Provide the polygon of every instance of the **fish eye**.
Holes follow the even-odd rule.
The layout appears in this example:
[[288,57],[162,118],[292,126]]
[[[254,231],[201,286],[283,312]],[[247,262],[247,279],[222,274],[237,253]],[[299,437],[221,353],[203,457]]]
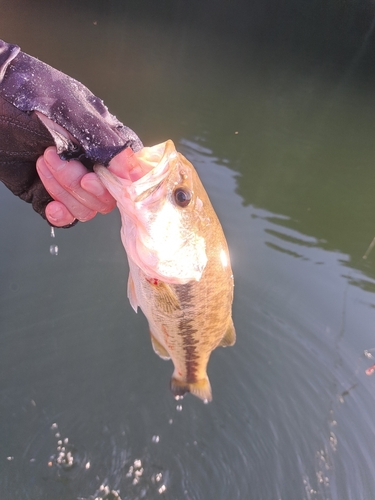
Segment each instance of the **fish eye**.
[[191,199],[191,192],[186,189],[182,188],[178,188],[174,191],[173,196],[174,194],[174,199],[177,205],[183,208],[187,206],[190,203]]

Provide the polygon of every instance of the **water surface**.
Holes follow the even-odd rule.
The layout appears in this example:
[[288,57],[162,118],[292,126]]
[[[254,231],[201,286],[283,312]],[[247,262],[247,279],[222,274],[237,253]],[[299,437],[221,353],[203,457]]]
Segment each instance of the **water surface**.
[[[83,3],[72,17],[67,3],[40,2],[40,10],[18,1],[16,10],[3,5],[1,36],[82,81],[105,100],[111,111],[138,133],[146,145],[171,138],[197,168],[227,235],[235,278],[234,322],[238,333],[235,347],[215,350],[208,366],[214,400],[209,406],[190,396],[175,402],[168,388],[172,365],[156,357],[150,344],[146,319],[132,310],[126,298],[127,264],[119,236],[120,220],[117,211],[69,230],[56,230],[52,239],[49,227],[31,208],[0,185],[0,489],[5,497],[41,500],[115,498],[115,492],[123,499],[219,500],[253,498],[284,500],[355,500],[375,497],[374,436],[375,378],[364,373],[375,361],[375,251],[362,259],[375,234],[374,100],[369,73],[364,77],[360,63],[366,38],[353,31],[354,51],[320,59],[312,56],[321,52],[292,53],[286,45],[276,50],[260,43],[263,36],[245,37],[244,20],[239,25],[239,38],[198,22],[180,3],[165,16],[147,14],[130,1],[126,9],[120,1]],[[50,254],[50,245],[58,246],[58,255]],[[282,29],[273,35],[276,42],[282,39]]]

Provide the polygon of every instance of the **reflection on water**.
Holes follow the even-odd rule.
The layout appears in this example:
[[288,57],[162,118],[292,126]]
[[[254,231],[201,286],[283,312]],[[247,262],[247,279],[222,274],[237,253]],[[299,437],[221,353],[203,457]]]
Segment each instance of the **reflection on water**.
[[[260,450],[259,457],[254,457],[259,476],[259,491],[264,491],[264,481],[270,481],[269,491],[270,497],[305,498],[344,498],[350,482],[364,484],[372,492],[373,463],[368,460],[374,443],[353,435],[353,413],[358,405],[365,405],[367,409],[362,416],[366,422],[356,424],[362,428],[369,425],[368,435],[373,435],[374,427],[369,417],[373,408],[372,384],[364,375],[367,365],[364,349],[373,343],[373,331],[371,327],[374,312],[369,307],[373,301],[372,294],[350,285],[365,279],[361,271],[351,271],[351,281],[347,280],[348,255],[326,250],[326,242],[286,227],[289,218],[250,206],[241,211],[233,206],[220,209],[221,203],[217,209],[225,224],[225,212],[236,213],[239,224],[234,227],[228,221],[226,225],[229,242],[236,242],[235,249],[231,249],[236,280],[235,318],[241,320],[240,351],[237,366],[246,366],[245,373],[237,374],[243,395],[248,394],[255,402],[249,413],[258,415],[250,429],[257,429],[257,434],[252,433],[245,449]],[[282,478],[293,477],[293,468],[298,467],[301,480],[299,494],[295,485],[286,485]],[[269,444],[261,440],[256,447],[257,435],[261,427],[270,439]],[[226,181],[220,176],[222,186],[242,179],[226,173]],[[354,453],[363,465],[349,466]],[[203,165],[199,173],[209,186],[211,177],[204,175]],[[241,269],[250,269],[248,275],[241,273]],[[276,471],[280,482],[272,480]],[[196,165],[202,163],[202,159],[195,158]],[[347,451],[348,464],[343,457]],[[344,481],[345,474],[351,477]],[[212,183],[217,187],[220,181]]]
[[[24,18],[5,5],[0,20],[2,36],[77,77],[99,94],[120,119],[137,131],[147,145],[170,138],[196,166],[224,228],[230,249],[235,280],[234,319],[238,337],[234,348],[215,350],[208,369],[215,399],[208,406],[190,397],[175,402],[167,388],[172,366],[153,355],[143,315],[135,315],[126,298],[127,264],[119,236],[120,219],[117,212],[67,230],[57,230],[53,240],[46,224],[0,185],[0,489],[7,498],[43,499],[223,499],[353,500],[375,497],[374,436],[375,375],[370,375],[375,355],[375,252],[362,259],[374,236],[374,97],[346,64],[341,73],[309,65],[309,57],[300,66],[293,58],[276,57],[246,40],[238,46],[235,38],[196,28],[193,16],[186,20],[173,9],[166,20],[140,17],[138,4],[130,18],[121,3],[113,0],[104,9],[94,2],[72,17],[51,2],[38,12],[23,4]],[[276,41],[281,35],[282,24],[273,35]],[[24,27],[32,20],[33,34]],[[334,52],[323,63],[328,67]]]

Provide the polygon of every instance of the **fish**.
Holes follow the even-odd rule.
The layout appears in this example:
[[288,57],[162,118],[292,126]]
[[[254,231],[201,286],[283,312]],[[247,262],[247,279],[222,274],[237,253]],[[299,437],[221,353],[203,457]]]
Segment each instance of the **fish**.
[[188,392],[207,402],[212,400],[212,391],[207,372],[207,365],[212,351],[219,346],[231,346],[235,343],[236,335],[232,317],[234,282],[228,247],[222,227],[195,168],[181,153],[177,152],[173,141],[168,140],[155,146],[142,148],[137,153],[128,148],[123,170],[115,174],[102,165],[94,165],[94,170],[103,184],[116,200],[121,217],[121,239],[127,255],[129,266],[129,273],[127,294],[131,305],[136,312],[140,307],[148,321],[153,350],[164,360],[171,359],[174,365],[170,386],[173,395],[177,398]]

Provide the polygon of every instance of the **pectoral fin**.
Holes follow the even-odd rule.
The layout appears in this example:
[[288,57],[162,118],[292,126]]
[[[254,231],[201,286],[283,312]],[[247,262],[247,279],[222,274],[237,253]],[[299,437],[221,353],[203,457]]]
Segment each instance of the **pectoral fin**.
[[133,309],[137,312],[138,304],[137,298],[136,295],[135,286],[131,273],[129,273],[127,291],[127,296],[128,294],[129,301]]
[[152,333],[153,332],[150,332],[151,340],[153,348],[156,354],[160,357],[165,360],[169,360],[170,359],[170,355],[169,354],[166,350],[155,337]]
[[161,281],[157,280],[147,280],[153,288],[157,308],[162,311],[168,314],[180,309],[179,301],[174,291],[171,286]]
[[232,318],[230,324],[223,337],[219,345],[223,347],[231,346],[235,343],[236,339],[236,335]]

